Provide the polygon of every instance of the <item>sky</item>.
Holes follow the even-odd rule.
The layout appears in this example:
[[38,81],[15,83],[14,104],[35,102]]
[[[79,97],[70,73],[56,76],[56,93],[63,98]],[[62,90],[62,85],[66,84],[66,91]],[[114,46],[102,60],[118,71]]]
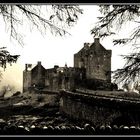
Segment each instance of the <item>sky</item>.
[[[98,6],[94,5],[81,5],[81,7],[84,10],[83,15],[80,15],[79,19],[75,25],[70,29],[68,29],[71,35],[67,35],[62,37],[56,37],[49,33],[49,31],[47,35],[43,36],[36,30],[33,30],[32,32],[24,27],[22,29],[24,32],[24,46],[22,47],[19,45],[15,43],[10,41],[5,29],[3,20],[0,17],[0,22],[3,23],[3,28],[0,28],[0,47],[6,46],[11,53],[14,54],[18,54],[21,56],[20,57],[16,64],[14,64],[11,66],[8,65],[6,70],[1,69],[3,73],[3,78],[0,85],[8,85],[16,86],[16,89],[22,91],[22,76],[24,68],[26,63],[33,64],[37,64],[37,61],[41,61],[42,65],[46,68],[51,68],[55,66],[53,65],[58,65],[62,67],[67,63],[68,67],[73,67],[73,63],[74,53],[77,53],[83,46],[85,42],[91,43],[95,42],[93,37],[90,33],[90,30],[94,27],[96,22],[97,22],[97,16],[101,14],[99,13],[98,9]],[[112,46],[114,45],[112,43],[113,37],[109,37],[109,38],[102,40],[100,40],[101,44],[107,49],[111,49],[112,51],[112,70],[114,70],[123,66],[124,62],[120,56],[118,55],[122,54],[126,54],[130,52],[131,52],[130,48],[129,46],[125,47]],[[127,25],[123,31],[121,33],[122,36],[127,33],[129,25]]]

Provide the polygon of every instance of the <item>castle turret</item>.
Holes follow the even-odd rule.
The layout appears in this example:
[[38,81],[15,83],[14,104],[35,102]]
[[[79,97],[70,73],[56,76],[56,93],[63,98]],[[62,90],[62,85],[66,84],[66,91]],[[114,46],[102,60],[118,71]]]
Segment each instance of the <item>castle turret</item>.
[[112,51],[110,50],[105,49],[100,43],[100,38],[96,37],[98,38],[94,38],[94,42],[92,44],[86,43],[84,43],[84,46],[78,53],[74,54],[74,67],[83,68],[87,69],[86,70],[86,78],[89,79],[99,79],[111,82],[111,57]]
[[40,61],[38,61],[36,66],[32,69],[32,74],[31,72],[32,78],[32,83],[31,81],[32,85],[35,85],[39,87],[44,87],[45,85],[45,68],[42,66]]
[[94,41],[95,45],[101,44],[100,43],[100,38],[95,38]]
[[37,75],[38,79],[38,83],[40,83],[41,77],[41,63],[42,62],[38,61],[37,66],[37,71],[38,69]]
[[31,72],[32,71],[28,70],[28,64],[25,64],[25,70],[23,72],[23,92],[29,91],[28,90],[31,85]]
[[25,70],[26,72],[28,68],[28,64],[25,64]]

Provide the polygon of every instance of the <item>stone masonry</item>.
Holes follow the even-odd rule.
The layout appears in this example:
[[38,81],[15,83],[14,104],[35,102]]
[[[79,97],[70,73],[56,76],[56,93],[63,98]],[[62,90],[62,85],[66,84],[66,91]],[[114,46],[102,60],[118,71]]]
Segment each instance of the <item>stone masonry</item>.
[[34,87],[53,91],[57,91],[61,89],[64,89],[73,90],[77,88],[89,88],[94,90],[101,89],[105,89],[110,90],[111,86],[111,57],[112,51],[110,50],[106,50],[100,43],[99,38],[95,38],[95,41],[92,43],[85,43],[84,46],[78,53],[74,54],[74,67],[67,67],[67,65],[63,66],[65,67],[54,66],[54,68],[49,69],[45,69],[41,64],[41,62],[37,62],[39,63],[33,68],[29,70],[28,69],[28,64],[25,65],[25,69],[23,72],[23,92],[28,91],[29,87]]

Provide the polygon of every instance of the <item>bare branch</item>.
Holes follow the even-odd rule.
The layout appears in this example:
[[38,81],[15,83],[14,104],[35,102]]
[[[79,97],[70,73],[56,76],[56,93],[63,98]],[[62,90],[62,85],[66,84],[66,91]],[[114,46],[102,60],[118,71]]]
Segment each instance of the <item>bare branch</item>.
[[129,81],[138,81],[140,77],[140,53],[133,53],[129,55],[122,55],[122,56],[126,61],[126,62],[123,68],[121,69],[117,69],[117,70],[113,72],[113,78],[116,83],[123,83]]
[[[114,29],[119,31],[125,23],[132,21],[135,21],[140,15],[140,9],[139,5],[108,5],[102,5],[101,7],[100,5],[100,10],[103,15],[104,16],[97,18],[100,20],[97,22],[97,26],[92,29],[91,32],[95,37],[98,31],[99,37],[105,37],[101,34],[107,33],[105,34],[111,35],[112,29]],[[135,33],[133,35],[133,32],[129,40],[130,41],[131,39],[131,41],[135,39],[136,38]],[[135,31],[135,32],[139,30],[140,27],[138,26]],[[127,43],[129,42],[124,42]],[[137,36],[138,38],[138,35]]]
[[[129,22],[129,23],[132,22],[136,23],[135,26],[130,33],[131,34],[127,37],[116,39],[113,40],[114,45],[125,45],[129,43],[135,44],[139,44],[140,34],[140,25],[139,27],[140,19],[140,5],[101,5],[100,7],[100,11],[102,15],[103,16],[98,17],[98,21],[96,26],[91,30],[91,34],[95,35],[93,36],[100,35],[98,36],[102,38],[107,37],[113,35],[121,30],[123,26],[124,25]],[[138,50],[140,47],[136,47],[137,49],[135,53],[132,52],[131,54],[127,55],[122,55],[123,59],[126,61],[124,67],[120,69],[118,69],[112,72],[114,82],[119,83],[123,83],[131,81],[139,81],[140,77],[140,54]],[[135,47],[135,45],[132,46]]]
[[[23,38],[22,33],[19,32],[17,28],[19,24],[21,27],[24,22],[24,18],[31,23],[29,23],[30,28],[32,25],[33,29],[35,26],[42,34],[46,34],[46,31],[51,31],[53,34],[62,36],[63,35],[67,34],[71,35],[70,34],[67,30],[66,32],[67,27],[65,28],[64,26],[60,26],[60,24],[57,24],[57,20],[58,22],[62,22],[70,27],[77,21],[79,14],[82,14],[82,10],[76,5],[52,5],[52,8],[53,14],[51,14],[50,13],[46,11],[46,13],[42,7],[44,6],[36,5],[9,5],[1,4],[0,7],[0,13],[2,16],[4,20],[6,25],[9,27],[10,31],[11,38],[15,39],[19,44],[23,46]],[[47,16],[50,14],[50,17],[47,20]],[[56,18],[53,22],[54,17],[56,17]],[[22,16],[23,20],[21,18]]]

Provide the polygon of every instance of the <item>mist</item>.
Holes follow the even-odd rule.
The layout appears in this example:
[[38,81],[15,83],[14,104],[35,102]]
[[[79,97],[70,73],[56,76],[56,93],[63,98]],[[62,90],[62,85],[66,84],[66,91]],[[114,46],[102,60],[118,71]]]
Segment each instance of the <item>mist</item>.
[[9,65],[11,64],[7,64],[7,68],[5,70],[1,68],[2,76],[0,83],[0,90],[1,90],[3,86],[7,86],[9,85],[10,87],[14,87],[14,91],[13,92],[19,91],[22,92],[22,86],[23,82],[22,84],[23,78],[23,66],[17,62],[17,63],[12,64],[12,66]]

